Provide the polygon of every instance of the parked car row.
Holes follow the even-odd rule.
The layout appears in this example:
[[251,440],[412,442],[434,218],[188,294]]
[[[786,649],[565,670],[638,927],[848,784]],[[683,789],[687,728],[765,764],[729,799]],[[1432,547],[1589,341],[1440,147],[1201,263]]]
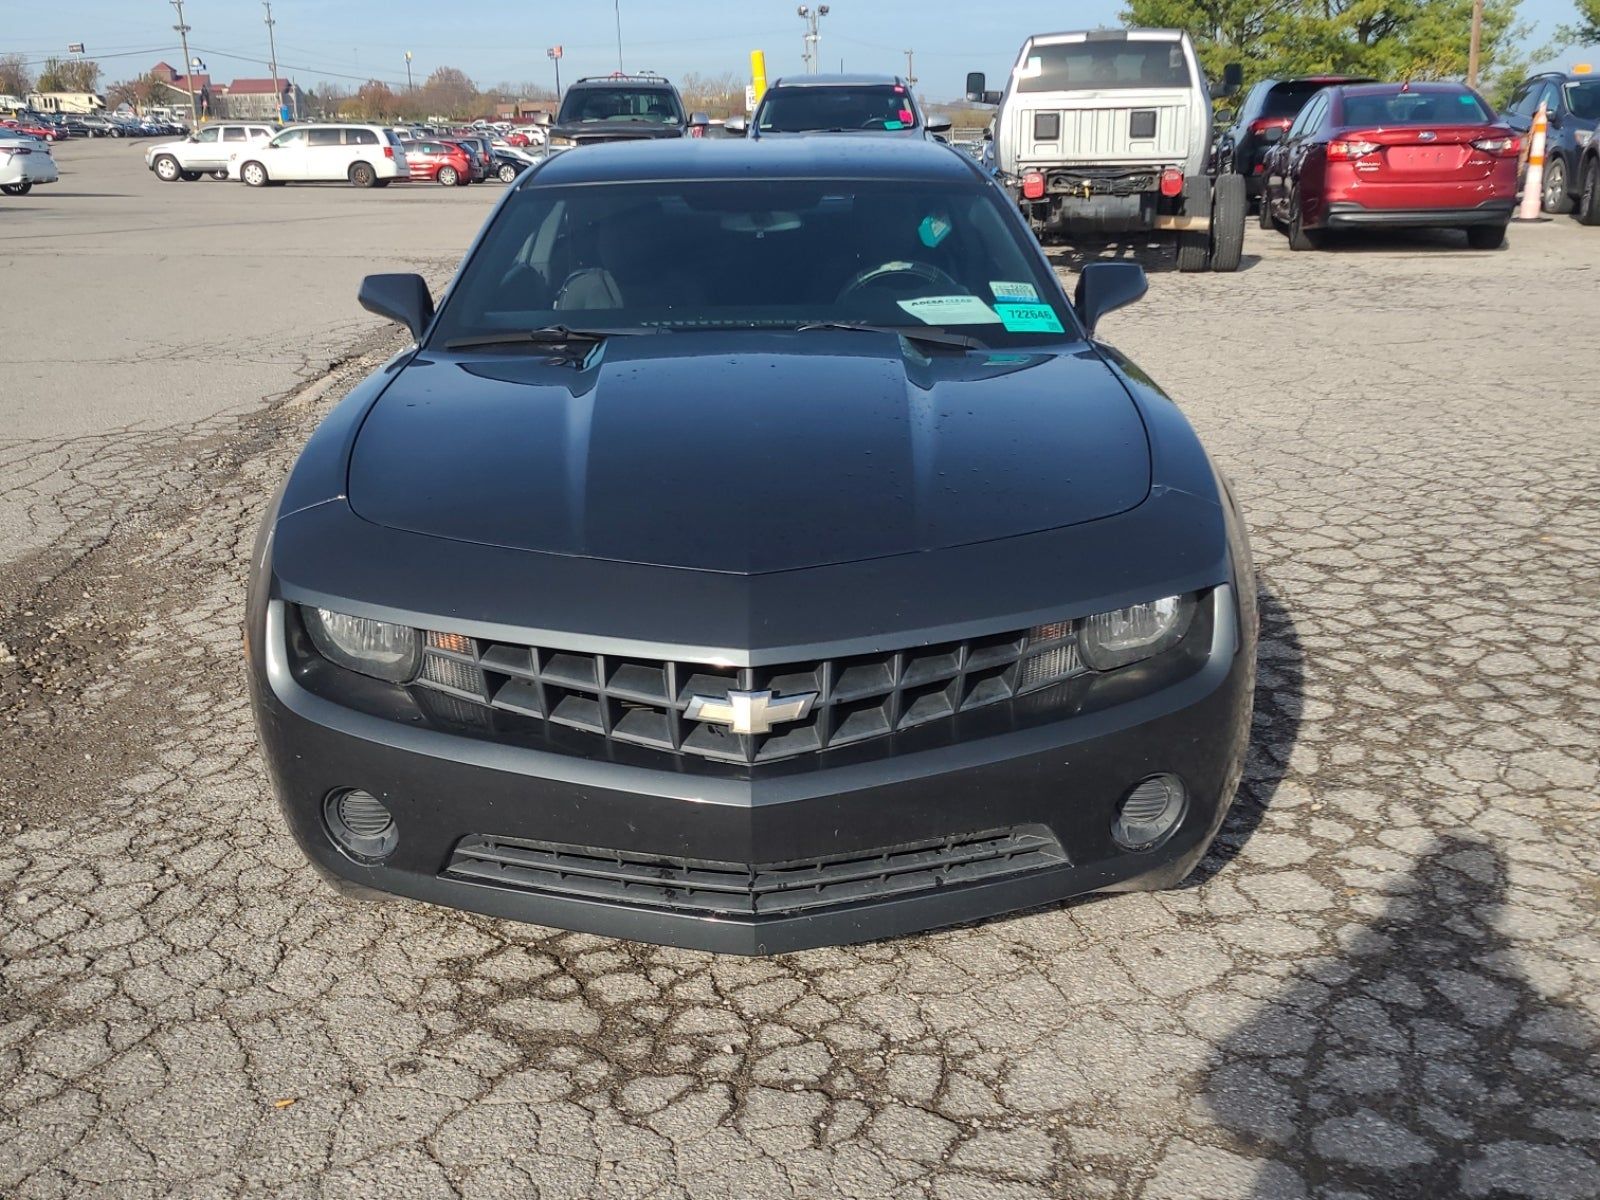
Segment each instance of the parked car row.
[[107,115],[47,114],[25,112],[13,117],[0,118],[0,124],[48,141],[63,141],[75,137],[133,138],[159,136],[174,136],[187,132],[187,127],[176,122],[116,114]]
[[1544,172],[1540,187],[1541,209],[1552,214],[1575,212],[1584,224],[1600,224],[1600,148],[1594,141],[1600,115],[1600,80],[1577,71],[1538,74],[1519,86],[1500,114],[1476,91],[1456,83],[1387,83],[1355,77],[1325,76],[1263,81],[1251,89],[1215,148],[1218,170],[1244,177],[1249,196],[1260,199],[1259,218],[1263,229],[1283,228],[1293,250],[1321,247],[1334,230],[1370,226],[1462,229],[1473,248],[1497,249],[1515,210],[1534,116],[1542,105],[1548,115]]

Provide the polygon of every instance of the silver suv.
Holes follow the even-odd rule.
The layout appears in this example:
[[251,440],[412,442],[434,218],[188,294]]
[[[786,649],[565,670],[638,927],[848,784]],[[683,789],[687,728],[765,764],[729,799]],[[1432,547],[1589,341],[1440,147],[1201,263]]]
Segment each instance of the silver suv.
[[247,146],[265,142],[278,131],[274,123],[262,122],[222,122],[206,125],[183,140],[156,144],[147,148],[144,157],[147,167],[163,181],[196,180],[206,173],[217,179],[227,179],[230,157]]
[[[1004,91],[988,91],[982,72],[967,76],[968,100],[999,106],[987,138],[984,161],[1015,196],[1038,236],[1073,237],[1164,230],[1177,233],[1179,269],[1235,271],[1241,255],[1246,206],[1242,177],[1215,175],[1211,160],[1212,130],[1211,92],[1187,34],[1177,30],[1128,29],[1032,35],[1024,42]],[[1232,63],[1224,70],[1223,96],[1237,90],[1242,71]]]

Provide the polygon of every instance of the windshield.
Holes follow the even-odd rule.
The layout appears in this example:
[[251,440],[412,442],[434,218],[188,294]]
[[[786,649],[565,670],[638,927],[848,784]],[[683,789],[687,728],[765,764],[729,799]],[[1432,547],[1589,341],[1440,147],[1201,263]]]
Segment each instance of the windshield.
[[1397,92],[1388,95],[1358,94],[1346,96],[1344,100],[1344,124],[1361,126],[1474,125],[1494,121],[1494,116],[1476,96],[1466,91]]
[[1293,118],[1298,114],[1310,97],[1328,85],[1323,83],[1306,81],[1279,84],[1269,89],[1263,101],[1261,118]]
[[673,93],[666,89],[630,88],[587,88],[570,90],[561,107],[557,124],[568,124],[586,122],[649,122],[661,124],[678,124],[683,122],[682,112]]
[[1567,106],[1572,115],[1582,120],[1600,120],[1600,79],[1577,82],[1569,82],[1563,85]]
[[1135,88],[1188,88],[1192,81],[1180,41],[1138,41],[1113,40],[1032,46],[1017,72],[1017,90],[1024,93],[1033,92]]
[[899,130],[916,127],[916,117],[906,90],[898,85],[879,86],[832,86],[777,88],[768,92],[757,120],[757,128],[763,132],[848,131],[859,130]]
[[451,290],[432,341],[438,345],[460,338],[562,325],[578,328],[665,330],[787,328],[834,322],[955,330],[990,346],[1032,345],[1078,334],[1058,287],[995,191],[974,182],[965,185],[816,180],[758,182],[742,180],[531,188],[512,193]]

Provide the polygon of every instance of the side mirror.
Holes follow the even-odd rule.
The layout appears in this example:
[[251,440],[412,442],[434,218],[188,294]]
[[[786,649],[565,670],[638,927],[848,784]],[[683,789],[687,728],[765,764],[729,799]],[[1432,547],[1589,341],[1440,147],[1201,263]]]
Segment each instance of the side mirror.
[[693,112],[689,118],[689,125],[703,127],[707,127],[711,124],[709,115],[705,112]]
[[1234,122],[1236,113],[1230,109],[1224,108],[1216,111],[1214,115],[1215,122],[1220,125],[1229,125]]
[[1083,267],[1077,282],[1074,297],[1074,306],[1087,333],[1092,336],[1099,319],[1108,312],[1135,302],[1146,294],[1148,283],[1142,265],[1129,262],[1092,262]]
[[552,122],[551,114],[545,111],[540,111],[535,118],[535,123],[540,126],[549,126]]
[[746,136],[748,129],[748,123],[746,117],[734,116],[724,121],[723,130],[728,136]]
[[362,282],[358,294],[359,303],[366,310],[403,326],[419,341],[434,313],[434,305],[425,280],[419,275],[411,273],[367,275]]
[[952,122],[947,119],[940,119],[938,120],[928,121],[925,126],[926,130],[932,134],[944,134],[949,133],[952,128]]
[[969,101],[983,103],[986,92],[986,75],[982,72],[969,72],[966,77],[966,97]]
[[1225,97],[1236,93],[1242,85],[1243,79],[1242,63],[1234,62],[1225,65],[1223,70],[1222,87],[1219,95]]

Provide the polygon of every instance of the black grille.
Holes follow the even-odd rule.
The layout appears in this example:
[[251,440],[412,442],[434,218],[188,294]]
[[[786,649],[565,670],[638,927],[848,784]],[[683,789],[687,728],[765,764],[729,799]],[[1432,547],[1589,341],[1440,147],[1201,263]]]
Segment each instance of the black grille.
[[[721,667],[700,663],[603,655],[477,639],[458,634],[430,633],[417,685],[474,704],[593,733],[609,739],[665,751],[741,763],[766,762],[847,745],[913,728],[1047,687],[1084,672],[1072,623],[1065,622],[1018,632],[881,653],[754,668]],[[757,694],[753,732],[735,732],[728,723],[729,692]],[[783,701],[802,701],[812,698],[804,714],[760,728],[761,709],[783,717]],[[714,705],[705,720],[690,717],[691,704],[697,697]]]
[[1059,843],[1043,826],[1031,826],[961,835],[862,852],[773,864],[745,864],[659,856],[482,835],[467,836],[458,843],[444,874],[450,877],[529,891],[677,910],[754,917],[787,914],[1001,878],[1067,864],[1068,858]]

